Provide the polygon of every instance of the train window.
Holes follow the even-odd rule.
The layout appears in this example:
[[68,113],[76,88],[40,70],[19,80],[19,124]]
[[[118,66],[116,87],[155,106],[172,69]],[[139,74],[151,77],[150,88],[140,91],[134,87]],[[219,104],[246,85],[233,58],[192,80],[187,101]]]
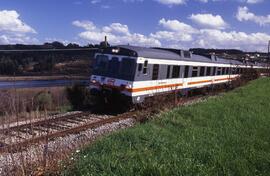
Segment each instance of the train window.
[[157,80],[158,79],[159,71],[159,65],[158,64],[154,64],[153,67],[152,80]]
[[147,68],[145,68],[147,67],[143,68],[143,74],[147,74]]
[[206,74],[206,76],[210,76],[211,74],[211,67],[207,67]]
[[192,72],[192,77],[197,77],[198,75],[198,67],[193,67]]
[[236,74],[236,68],[232,68],[232,74]]
[[228,74],[231,75],[232,73],[232,68],[228,68]]
[[213,76],[217,75],[216,74],[216,67],[213,67],[212,77]]
[[144,67],[147,67],[148,66],[148,62],[147,59],[144,63]]
[[133,80],[134,78],[134,73],[136,68],[136,64],[134,59],[128,58],[122,58],[122,62],[120,72],[120,78],[126,80]]
[[240,74],[240,68],[237,68],[237,74]]
[[225,68],[225,75],[228,75],[229,73],[229,68],[227,68],[229,67]]
[[223,68],[219,67],[217,69],[217,75],[221,75],[222,73],[222,69]]
[[167,79],[170,78],[170,74],[171,66],[169,64],[167,67],[167,76],[166,77]]
[[104,76],[106,76],[107,68],[108,67],[109,57],[105,55],[97,55],[96,60],[96,61],[93,72],[94,74],[98,74]]
[[180,74],[180,66],[173,66],[172,73],[172,78],[179,78]]
[[147,74],[148,61],[146,60],[144,63],[143,74]]
[[139,63],[141,64],[138,64],[138,70],[139,72],[142,71],[143,64]]
[[114,57],[109,61],[108,70],[108,74],[112,77],[117,77],[119,72],[120,64],[118,57]]
[[222,75],[225,75],[226,73],[226,68],[224,66],[222,69]]
[[188,78],[189,76],[189,66],[185,66],[184,74],[184,78]]
[[205,72],[205,67],[200,67],[200,76],[204,76]]

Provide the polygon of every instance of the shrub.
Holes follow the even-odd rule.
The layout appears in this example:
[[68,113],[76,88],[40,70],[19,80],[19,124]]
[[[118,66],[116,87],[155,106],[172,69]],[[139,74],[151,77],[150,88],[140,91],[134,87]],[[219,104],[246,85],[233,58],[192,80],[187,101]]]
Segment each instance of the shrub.
[[43,92],[39,92],[34,98],[34,102],[36,109],[41,110],[49,110],[51,108],[52,104],[52,99],[53,101],[52,95],[50,91],[41,91]]
[[71,87],[69,87],[66,89],[67,95],[67,97],[72,106],[73,109],[76,110],[82,110],[89,109],[92,105],[93,103],[92,98],[90,94],[90,91],[84,86],[79,85],[75,85]]

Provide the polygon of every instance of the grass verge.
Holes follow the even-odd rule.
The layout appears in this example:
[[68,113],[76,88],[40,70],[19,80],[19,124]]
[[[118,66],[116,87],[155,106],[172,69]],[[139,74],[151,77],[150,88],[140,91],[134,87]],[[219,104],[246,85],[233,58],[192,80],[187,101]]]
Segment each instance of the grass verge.
[[121,131],[99,140],[85,149],[76,156],[76,161],[74,165],[62,173],[64,175],[245,175],[270,175],[270,78],[265,78],[250,82],[247,86],[239,88],[221,97],[210,98],[208,101],[190,106],[177,108],[168,113],[164,113],[144,124],[138,125],[134,128]]

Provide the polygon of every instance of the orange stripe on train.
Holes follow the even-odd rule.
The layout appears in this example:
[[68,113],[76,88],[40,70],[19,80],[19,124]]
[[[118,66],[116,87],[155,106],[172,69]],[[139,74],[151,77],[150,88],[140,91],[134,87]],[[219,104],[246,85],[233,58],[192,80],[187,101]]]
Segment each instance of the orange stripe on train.
[[[183,84],[181,83],[177,84],[171,84],[167,85],[155,86],[145,87],[139,88],[125,89],[129,92],[133,93],[146,91],[153,90],[161,89],[166,88],[175,88],[181,86],[183,86]],[[212,80],[202,80],[204,81],[189,82],[188,85],[192,85],[205,83],[212,82]],[[122,91],[125,88],[116,86],[110,85],[104,85],[105,87],[118,89]],[[216,79],[213,81],[221,81],[230,80],[233,78],[224,78],[220,79]]]
[[183,84],[181,83],[177,84],[173,84],[167,85],[155,86],[147,87],[139,88],[127,89],[128,91],[133,93],[138,92],[153,90],[165,88],[174,88],[179,86],[183,86]]

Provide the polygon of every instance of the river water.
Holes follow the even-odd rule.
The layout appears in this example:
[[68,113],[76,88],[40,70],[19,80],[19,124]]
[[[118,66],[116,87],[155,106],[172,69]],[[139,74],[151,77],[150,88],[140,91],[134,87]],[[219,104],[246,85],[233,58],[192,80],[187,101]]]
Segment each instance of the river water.
[[86,85],[84,86],[88,85],[89,81],[87,80],[36,80],[34,81],[0,81],[0,89],[4,89],[19,88],[27,88],[48,87],[65,86],[71,86],[75,84]]

